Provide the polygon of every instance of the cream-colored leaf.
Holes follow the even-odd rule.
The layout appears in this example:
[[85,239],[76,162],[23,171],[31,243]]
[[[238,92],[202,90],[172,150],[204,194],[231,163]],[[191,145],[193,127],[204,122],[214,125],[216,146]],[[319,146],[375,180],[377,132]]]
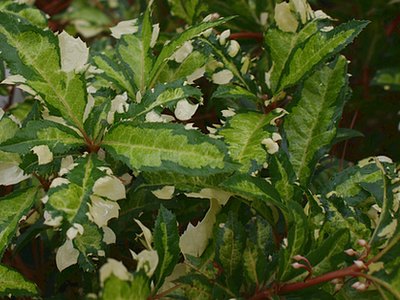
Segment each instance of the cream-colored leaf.
[[195,80],[196,80],[202,77],[204,74],[206,70],[205,66],[202,67],[197,69],[191,74],[186,77],[187,83],[189,84],[193,84]]
[[263,139],[261,143],[265,145],[266,148],[268,153],[271,154],[272,154],[276,153],[279,149],[279,145],[271,138],[265,138],[267,139]]
[[134,219],[134,221],[138,224],[141,229],[143,233],[143,235],[145,239],[145,243],[144,243],[146,248],[150,250],[152,249],[153,236],[152,235],[151,230],[144,225],[143,224],[142,222],[137,219]]
[[107,227],[108,226],[104,226],[102,227],[103,233],[103,243],[104,241],[107,245],[111,244],[115,244],[116,242],[116,235],[111,228]]
[[150,43],[150,47],[153,48],[155,45],[159,35],[160,29],[159,25],[158,23],[153,25],[153,29]]
[[100,277],[100,281],[101,285],[103,285],[105,280],[110,276],[113,275],[117,277],[122,280],[128,281],[131,277],[131,275],[121,261],[118,261],[114,259],[110,258],[108,258],[106,263],[101,267],[99,271]]
[[120,39],[122,35],[127,34],[132,34],[137,32],[139,28],[137,24],[138,22],[137,18],[132,20],[128,20],[119,22],[116,26],[110,28],[110,29],[112,33],[111,35],[115,38]]
[[127,101],[128,99],[127,93],[125,92],[121,95],[117,95],[111,102],[111,107],[109,112],[108,113],[107,117],[107,121],[110,125],[111,124],[114,122],[114,116],[116,112],[119,113],[123,113],[127,111],[129,107],[129,105]]
[[60,170],[58,174],[60,175],[58,176],[62,176],[68,173],[69,172],[79,164],[75,163],[74,162],[73,157],[70,155],[67,156],[63,158],[62,157],[61,163]]
[[296,31],[298,27],[298,22],[295,16],[291,11],[289,3],[285,2],[283,2],[275,5],[275,13],[274,17],[277,25],[280,30],[287,32],[296,32]]
[[86,43],[82,41],[79,37],[75,38],[69,35],[67,32],[64,31],[58,35],[60,51],[61,61],[61,69],[65,72],[70,72],[72,71],[79,72],[84,70],[86,66],[88,60],[89,54],[89,49],[86,44]]
[[54,179],[51,183],[50,188],[54,188],[65,184],[69,184],[71,182],[68,179],[60,177],[58,177]]
[[93,193],[99,196],[107,198],[111,200],[116,200],[123,199],[126,197],[125,192],[125,188],[121,181],[116,177],[114,176],[106,176],[98,179],[95,183],[93,187]]
[[44,224],[53,227],[59,227],[61,225],[63,218],[62,216],[56,216],[54,219],[52,216],[48,211],[44,211],[44,220],[45,218]]
[[79,255],[79,251],[73,247],[73,243],[71,239],[67,239],[64,244],[60,247],[58,249],[56,255],[56,265],[60,272],[68,267],[77,263]]
[[224,69],[212,75],[212,81],[216,84],[221,85],[229,83],[233,78],[234,77],[232,72],[230,70],[226,69]]
[[2,162],[0,165],[0,185],[13,185],[18,183],[30,177],[30,175],[25,175],[23,169],[19,168],[18,163],[13,162],[7,163]]
[[190,222],[187,228],[180,238],[179,243],[180,248],[182,253],[190,255],[197,257],[201,256],[206,248],[212,235],[213,227],[216,220],[216,216],[219,211],[221,207],[217,200],[211,198],[210,203],[210,208],[207,212],[203,220],[194,227]]
[[191,41],[186,41],[171,57],[171,58],[169,59],[174,60],[179,63],[182,63],[189,55],[193,50],[193,46]]
[[170,275],[166,277],[164,283],[158,291],[158,293],[161,293],[170,289],[176,286],[177,284],[173,282],[188,273],[188,268],[186,264],[182,263],[177,263],[179,264],[175,265],[174,269]]
[[310,6],[306,0],[291,0],[291,4],[293,5],[294,9],[300,16],[300,17],[302,24],[305,24],[309,19],[313,17],[314,14],[313,11]]
[[233,194],[230,193],[222,190],[207,188],[203,188],[200,192],[196,193],[195,192],[191,193],[185,193],[186,196],[194,198],[211,199],[216,199],[220,205],[225,205]]
[[158,198],[163,200],[167,200],[172,199],[175,189],[175,187],[173,186],[164,186],[163,188],[156,190],[152,191],[153,194]]
[[96,196],[93,195],[90,197],[91,201],[91,205],[89,205],[89,211],[93,221],[96,224],[100,227],[106,226],[107,225],[109,220],[113,218],[118,218],[119,214],[119,208],[120,208],[117,202],[112,201],[108,201]]
[[228,54],[230,57],[234,57],[239,53],[240,49],[240,45],[236,40],[232,40],[229,42],[228,51],[227,49]]
[[146,249],[137,254],[132,251],[131,252],[131,253],[133,257],[137,262],[137,271],[141,270],[141,269],[146,273],[148,277],[151,277],[156,269],[159,261],[159,258],[156,250],[148,250]]
[[11,75],[9,76],[0,83],[2,84],[6,84],[10,85],[22,83],[26,83],[26,79],[22,76],[17,74],[18,75]]
[[199,105],[200,104],[192,104],[190,103],[185,99],[178,101],[174,113],[177,119],[182,121],[186,121],[190,119],[195,113]]
[[396,230],[398,221],[396,220],[398,219],[393,219],[392,222],[381,230],[378,235],[380,237],[385,237],[386,239],[390,239],[394,234]]
[[32,148],[31,151],[38,156],[38,163],[39,165],[43,165],[49,163],[53,161],[53,153],[52,153],[47,145],[40,145]]
[[225,45],[228,38],[229,38],[230,34],[230,30],[228,29],[224,31],[223,31],[219,37],[219,41],[220,45]]

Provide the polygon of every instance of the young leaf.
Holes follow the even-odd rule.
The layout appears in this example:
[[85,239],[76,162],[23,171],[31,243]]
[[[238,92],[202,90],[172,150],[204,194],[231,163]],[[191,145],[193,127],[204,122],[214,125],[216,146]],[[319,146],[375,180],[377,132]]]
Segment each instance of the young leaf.
[[255,171],[259,169],[267,159],[267,153],[262,142],[265,139],[271,137],[274,127],[270,125],[271,121],[276,117],[276,113],[263,114],[254,112],[248,112],[237,114],[228,120],[227,126],[220,130],[219,134],[223,136],[225,141],[229,146],[231,157],[242,165],[240,169],[241,172],[246,173]]
[[180,100],[187,99],[192,97],[200,101],[201,95],[201,91],[197,88],[188,85],[184,85],[182,80],[177,81],[166,84],[162,84],[158,85],[151,91],[146,91],[142,98],[140,103],[138,104],[135,103],[131,104],[127,115],[135,120],[140,118],[144,121],[145,115],[153,110],[161,110],[166,107],[172,109],[175,104]]
[[156,286],[158,287],[162,286],[166,276],[170,275],[173,270],[175,266],[178,262],[180,257],[179,236],[177,225],[176,218],[171,212],[166,209],[161,204],[158,216],[156,220],[154,232],[154,245],[159,257],[159,262],[157,266],[156,273],[156,279],[157,277]]
[[49,31],[43,31],[34,26],[18,22],[18,17],[6,12],[0,12],[0,57],[4,59],[13,73],[18,74],[24,77],[23,83],[27,85],[35,91],[45,102],[50,109],[61,115],[72,124],[82,131],[83,125],[83,117],[86,105],[87,95],[85,83],[82,76],[73,72],[65,73],[61,68],[61,62],[59,40],[54,34]]
[[[143,15],[138,19],[138,31],[133,34],[126,34],[122,36],[116,48],[118,55],[124,66],[130,70],[133,75],[135,91],[144,92],[147,85],[150,73],[152,69],[153,61],[153,56],[151,46],[152,35],[151,12],[151,6],[149,5]],[[156,28],[152,29],[156,31]]]
[[145,274],[139,273],[135,273],[132,282],[124,281],[113,275],[108,278],[105,282],[103,290],[101,299],[108,300],[115,300],[119,299],[130,300],[139,300],[146,299],[150,294],[150,285],[149,280]]
[[26,154],[30,152],[34,146],[47,145],[51,151],[57,154],[65,153],[73,149],[78,149],[84,145],[84,140],[72,129],[63,125],[50,121],[43,120],[33,121],[28,122],[26,127],[19,130],[13,138],[7,140],[0,145],[0,150],[22,154]]
[[243,226],[239,221],[237,214],[230,211],[225,220],[216,225],[215,235],[216,253],[216,260],[221,266],[228,285],[235,290],[239,290],[240,284],[242,265],[242,256],[245,245],[246,238]]
[[26,280],[21,274],[14,270],[6,266],[0,265],[0,297],[9,297],[9,295],[16,297],[31,296],[35,296],[39,294],[38,289],[35,284],[31,282]]
[[297,104],[292,110],[285,120],[284,124],[284,128],[288,143],[288,148],[290,160],[302,186],[307,186],[312,175],[317,162],[325,153],[330,145],[336,134],[337,123],[344,105],[347,88],[347,80],[346,76],[347,70],[347,63],[345,57],[339,57],[335,62],[315,72],[312,76],[307,79],[301,92],[300,98]]
[[168,0],[168,2],[171,8],[171,14],[180,18],[186,21],[188,23],[186,24],[191,24],[195,22],[198,17],[207,7],[207,5],[200,0],[192,0],[181,2],[183,1],[177,0]]
[[33,187],[21,190],[4,197],[0,198],[0,258],[9,244],[15,233],[17,229],[20,220],[30,209],[37,199],[36,197],[37,189]]
[[226,156],[226,149],[222,143],[206,136],[194,130],[185,130],[183,126],[176,124],[159,124],[157,123],[136,125],[132,123],[120,123],[112,128],[105,137],[102,146],[117,158],[121,160],[134,169],[148,171],[172,171],[183,174],[192,175],[208,175],[226,172],[233,169],[233,164],[229,162]]
[[337,27],[331,31],[325,32],[319,32],[311,37],[306,43],[304,47],[300,47],[295,50],[291,59],[287,67],[287,72],[283,74],[278,90],[281,90],[297,83],[300,79],[317,65],[342,50],[353,41],[356,36],[361,32],[363,28],[367,26],[368,22],[364,21],[351,21]]
[[150,73],[148,83],[149,81],[148,87],[153,87],[158,80],[158,77],[170,57],[186,42],[198,36],[205,31],[210,28],[218,26],[228,21],[233,18],[221,18],[215,21],[209,22],[203,22],[197,25],[191,27],[187,29],[167,44],[165,44],[157,58]]
[[279,273],[278,277],[282,280],[287,280],[292,270],[293,257],[296,255],[302,254],[305,246],[307,244],[309,231],[308,227],[308,223],[302,207],[298,203],[294,202],[289,202],[288,204],[292,221],[292,225],[288,233],[287,242],[287,246],[281,250],[280,254],[279,269]]
[[94,57],[93,60],[96,66],[104,72],[98,75],[102,77],[111,82],[117,87],[119,88],[119,92],[123,93],[125,91],[127,92],[131,99],[135,99],[136,94],[131,82],[133,82],[133,77],[126,68],[121,68],[120,65],[107,55],[103,54]]

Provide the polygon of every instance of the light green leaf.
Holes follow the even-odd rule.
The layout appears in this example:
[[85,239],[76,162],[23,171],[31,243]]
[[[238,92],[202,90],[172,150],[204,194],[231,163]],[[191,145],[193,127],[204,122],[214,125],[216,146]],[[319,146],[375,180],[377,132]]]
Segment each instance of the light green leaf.
[[[32,187],[27,189],[19,190],[18,191],[1,198],[0,199],[0,259],[9,244],[15,233],[17,229],[20,220],[29,210],[33,205],[37,199],[36,198],[37,189]],[[1,281],[2,276],[0,276]]]
[[136,125],[132,123],[120,123],[112,128],[105,137],[102,146],[119,159],[128,164],[131,168],[139,170],[158,171],[170,171],[190,175],[208,175],[225,172],[232,169],[233,165],[227,160],[225,147],[221,142],[208,137],[194,130],[185,130],[183,126],[176,124],[144,124]]
[[213,94],[212,96],[213,98],[222,99],[248,99],[256,103],[259,101],[259,98],[247,89],[241,87],[237,85],[219,85],[217,89]]
[[0,12],[0,57],[4,59],[13,73],[23,76],[26,80],[25,84],[32,88],[46,102],[48,108],[61,115],[79,129],[82,130],[83,126],[83,116],[85,109],[87,97],[86,86],[82,75],[76,74],[74,72],[66,73],[61,70],[59,42],[57,37],[50,31],[42,31],[34,26],[18,22],[18,18],[8,13]]
[[129,69],[132,72],[133,76],[135,90],[143,93],[148,83],[153,64],[153,56],[151,46],[152,31],[151,16],[151,8],[149,5],[144,14],[138,20],[139,31],[133,34],[126,34],[121,37],[116,49],[119,57],[124,67]]
[[229,147],[231,157],[242,165],[240,171],[245,173],[254,171],[259,169],[267,159],[267,155],[268,155],[262,142],[264,139],[269,138],[274,130],[274,126],[269,125],[276,116],[274,113],[264,114],[252,112],[251,112],[237,114],[228,120],[227,125],[219,131],[219,134],[223,136],[225,141]]
[[158,216],[156,220],[154,232],[154,245],[159,257],[159,262],[157,266],[156,273],[156,286],[161,287],[165,279],[165,277],[171,274],[175,266],[178,262],[180,257],[179,236],[177,225],[176,218],[173,213],[166,209],[161,204]]
[[237,195],[249,201],[249,203],[254,205],[258,200],[268,205],[275,205],[280,208],[283,212],[287,212],[287,207],[282,203],[278,193],[273,186],[264,180],[260,178],[253,177],[248,175],[241,174],[232,176],[220,184],[224,189]]
[[162,71],[166,64],[168,60],[184,43],[198,36],[205,31],[210,28],[215,27],[224,23],[230,20],[232,18],[222,18],[216,21],[208,22],[203,22],[197,25],[190,27],[180,34],[169,43],[164,45],[153,66],[151,73],[150,72],[148,83],[149,81],[148,87],[153,87],[158,80],[158,77]]
[[287,242],[286,248],[283,248],[280,253],[279,266],[279,273],[278,277],[282,280],[287,280],[290,274],[293,269],[291,265],[293,262],[292,258],[296,255],[301,255],[306,244],[307,244],[309,231],[308,227],[308,223],[302,207],[297,203],[292,201],[287,204],[290,212],[291,218],[292,223],[288,233]]
[[39,294],[38,289],[35,284],[31,282],[26,280],[21,274],[14,270],[6,266],[0,265],[0,297],[7,297],[11,295],[15,297],[30,296],[35,296]]
[[132,282],[128,282],[117,277],[113,275],[108,278],[105,283],[104,286],[101,299],[106,300],[141,300],[146,299],[150,294],[150,287],[149,280],[145,274],[139,273],[135,273]]
[[377,85],[382,87],[386,90],[391,90],[396,91],[400,90],[400,69],[398,68],[388,68],[384,69],[378,70],[373,79],[371,83],[373,85]]
[[26,154],[30,152],[34,146],[46,145],[55,153],[65,153],[70,150],[79,148],[85,145],[83,138],[81,137],[72,129],[57,123],[49,121],[42,120],[38,121],[32,121],[28,122],[26,127],[19,130],[13,138],[9,139],[1,144],[0,150],[22,154]]
[[7,140],[13,137],[18,130],[19,128],[17,124],[9,118],[8,117],[4,117],[0,119],[0,143],[2,143]]
[[182,80],[165,84],[161,84],[156,86],[153,91],[148,91],[144,94],[142,99],[139,104],[134,103],[130,105],[128,115],[134,119],[141,117],[142,121],[147,113],[151,112],[153,109],[160,110],[166,107],[172,109],[175,104],[180,100],[186,99],[190,97],[200,100],[202,93],[198,88],[192,87],[188,85],[184,85]]
[[310,22],[306,25],[297,33],[284,32],[276,28],[270,28],[267,32],[265,38],[266,46],[270,53],[273,63],[272,69],[270,71],[269,78],[270,87],[273,92],[277,93],[280,80],[285,68],[289,61],[292,53],[297,47],[305,42],[309,38],[318,31],[318,21]]
[[288,148],[290,160],[302,186],[307,186],[312,175],[317,162],[324,155],[331,144],[336,134],[337,123],[339,119],[344,105],[347,88],[347,63],[345,57],[340,57],[335,62],[319,70],[307,79],[301,92],[300,98],[297,104],[286,118],[284,124],[284,128],[288,144]]
[[328,32],[320,31],[309,38],[304,45],[297,47],[291,55],[291,58],[286,67],[277,89],[279,91],[291,86],[297,83],[316,66],[320,63],[344,49],[347,45],[351,43],[354,39],[369,22],[363,21],[353,21],[343,24]]
[[190,0],[186,1],[176,0],[168,0],[168,2],[171,8],[171,14],[180,18],[186,21],[187,24],[191,24],[195,22],[199,15],[207,9],[207,5],[203,2],[200,0]]
[[98,68],[105,72],[98,75],[108,80],[115,84],[115,86],[119,88],[121,93],[126,91],[130,97],[130,98],[134,99],[136,94],[135,95],[135,90],[131,83],[133,79],[129,72],[126,68],[122,68],[112,59],[106,55],[98,55],[93,58],[94,62]]
[[215,234],[214,238],[216,247],[216,260],[221,266],[224,271],[224,275],[227,280],[228,285],[237,290],[239,289],[240,285],[239,283],[242,276],[241,272],[242,266],[242,257],[246,238],[243,226],[239,221],[237,215],[231,211],[225,219],[216,224]]

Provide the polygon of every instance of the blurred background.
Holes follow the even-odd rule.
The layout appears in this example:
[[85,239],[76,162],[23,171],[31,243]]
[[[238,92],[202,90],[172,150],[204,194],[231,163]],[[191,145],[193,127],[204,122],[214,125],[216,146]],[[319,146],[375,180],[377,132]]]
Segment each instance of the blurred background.
[[[340,127],[355,129],[364,135],[336,145],[331,152],[337,157],[350,161],[356,161],[371,155],[387,155],[396,161],[400,161],[399,115],[400,105],[400,0],[354,0],[350,1],[336,0],[310,0],[309,2],[314,10],[321,10],[336,19],[338,24],[353,19],[364,19],[372,21],[367,28],[345,52],[351,63],[348,69],[352,75],[350,82],[353,93],[346,106]],[[22,1],[35,6],[50,16],[49,27],[54,31],[66,30],[71,34],[79,36],[91,46],[91,51],[102,50],[110,41],[108,28],[123,20],[136,18],[147,5],[147,1],[143,0],[30,0]],[[200,8],[199,20],[207,13],[216,12],[222,16],[239,15],[229,25],[232,33],[253,33],[261,35],[271,21],[271,16],[264,23],[260,15],[264,12],[272,12],[275,3],[282,1],[266,0],[247,0],[239,1],[204,0],[195,1]],[[190,5],[182,7],[185,1],[167,0],[155,0],[155,9],[154,14],[160,25],[164,38],[168,38],[168,32],[174,32],[177,28],[196,21],[187,18],[186,9],[190,9]],[[14,103],[22,99],[21,93],[3,85],[0,89],[0,106],[7,109],[12,109]],[[256,49],[262,47],[262,39],[239,40],[242,46]],[[4,67],[0,67],[0,79],[6,76]]]

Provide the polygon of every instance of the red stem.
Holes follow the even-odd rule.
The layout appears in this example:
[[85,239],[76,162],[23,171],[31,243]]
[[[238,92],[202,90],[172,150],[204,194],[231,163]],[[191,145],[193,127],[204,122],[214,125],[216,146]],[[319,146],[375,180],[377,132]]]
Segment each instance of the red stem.
[[263,41],[263,33],[255,32],[241,32],[237,33],[234,33],[230,35],[229,39],[235,40],[238,39],[252,39],[256,40],[260,42]]

